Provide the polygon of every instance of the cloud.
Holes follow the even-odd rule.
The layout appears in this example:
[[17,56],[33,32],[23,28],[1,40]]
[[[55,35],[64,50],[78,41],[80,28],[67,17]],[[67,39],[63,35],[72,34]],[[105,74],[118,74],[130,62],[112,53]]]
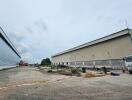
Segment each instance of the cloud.
[[27,27],[26,30],[28,33],[33,33],[33,30],[29,27]]
[[22,60],[29,62],[32,62],[33,57],[31,53],[30,52],[26,52],[21,54],[22,56]]
[[48,31],[48,24],[41,19],[38,20],[33,24],[42,30],[44,31]]
[[10,32],[9,35],[9,36],[14,43],[17,41],[18,42],[23,40],[24,39],[24,35],[23,35],[19,33],[14,32]]
[[10,32],[9,35],[10,36],[8,36],[15,46],[20,54],[23,60],[28,61],[30,61],[31,58],[33,58],[29,48],[30,48],[28,44],[23,42],[26,38],[25,39],[26,35],[24,34],[22,34],[14,32]]

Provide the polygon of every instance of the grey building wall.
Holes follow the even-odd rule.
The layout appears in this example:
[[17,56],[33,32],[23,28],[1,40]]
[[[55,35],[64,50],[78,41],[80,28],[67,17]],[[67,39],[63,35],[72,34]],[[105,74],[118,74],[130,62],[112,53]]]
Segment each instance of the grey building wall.
[[[1,68],[5,68],[5,67],[14,67],[16,64],[19,63],[21,57],[17,54],[17,51],[15,51],[14,47],[11,46],[11,44],[9,43],[9,41],[8,42],[9,44],[7,44],[7,41],[5,41],[6,39],[3,37],[3,35],[0,33],[0,70]],[[9,45],[10,44],[10,46]],[[12,47],[12,48],[11,47]]]

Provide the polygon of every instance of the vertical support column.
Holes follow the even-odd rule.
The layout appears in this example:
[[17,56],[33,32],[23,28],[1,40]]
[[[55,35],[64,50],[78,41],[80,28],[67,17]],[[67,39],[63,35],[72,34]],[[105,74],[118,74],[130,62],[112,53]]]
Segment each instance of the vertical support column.
[[75,62],[75,68],[76,66],[76,60]]
[[93,60],[93,65],[94,69],[96,65],[95,63],[95,60]]
[[82,63],[84,68],[84,65],[85,67],[84,61]]
[[131,35],[131,42],[132,40],[132,30],[129,30],[129,34]]
[[111,58],[110,60],[109,58],[109,64],[112,69],[113,69],[112,62]]

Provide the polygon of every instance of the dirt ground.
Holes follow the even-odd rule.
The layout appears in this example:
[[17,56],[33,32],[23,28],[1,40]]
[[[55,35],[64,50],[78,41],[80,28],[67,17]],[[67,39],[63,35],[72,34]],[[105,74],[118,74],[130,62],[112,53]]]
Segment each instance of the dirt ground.
[[0,100],[132,100],[132,75],[128,74],[122,74],[119,76],[114,76],[106,75],[108,76],[89,78],[85,78],[73,76],[68,76],[56,74],[51,74],[37,70],[36,68],[24,67],[22,68],[16,68],[3,71],[0,71]]

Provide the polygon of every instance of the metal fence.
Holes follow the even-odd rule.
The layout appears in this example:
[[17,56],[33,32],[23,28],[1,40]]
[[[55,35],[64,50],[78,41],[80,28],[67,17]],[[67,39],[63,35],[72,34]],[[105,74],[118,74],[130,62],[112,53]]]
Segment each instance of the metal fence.
[[124,65],[124,61],[121,59],[111,59],[107,60],[102,60],[88,61],[79,61],[69,62],[69,66],[74,67],[89,67],[87,68],[95,67],[100,68],[101,67],[105,67],[103,66],[108,67],[114,69],[121,69]]

